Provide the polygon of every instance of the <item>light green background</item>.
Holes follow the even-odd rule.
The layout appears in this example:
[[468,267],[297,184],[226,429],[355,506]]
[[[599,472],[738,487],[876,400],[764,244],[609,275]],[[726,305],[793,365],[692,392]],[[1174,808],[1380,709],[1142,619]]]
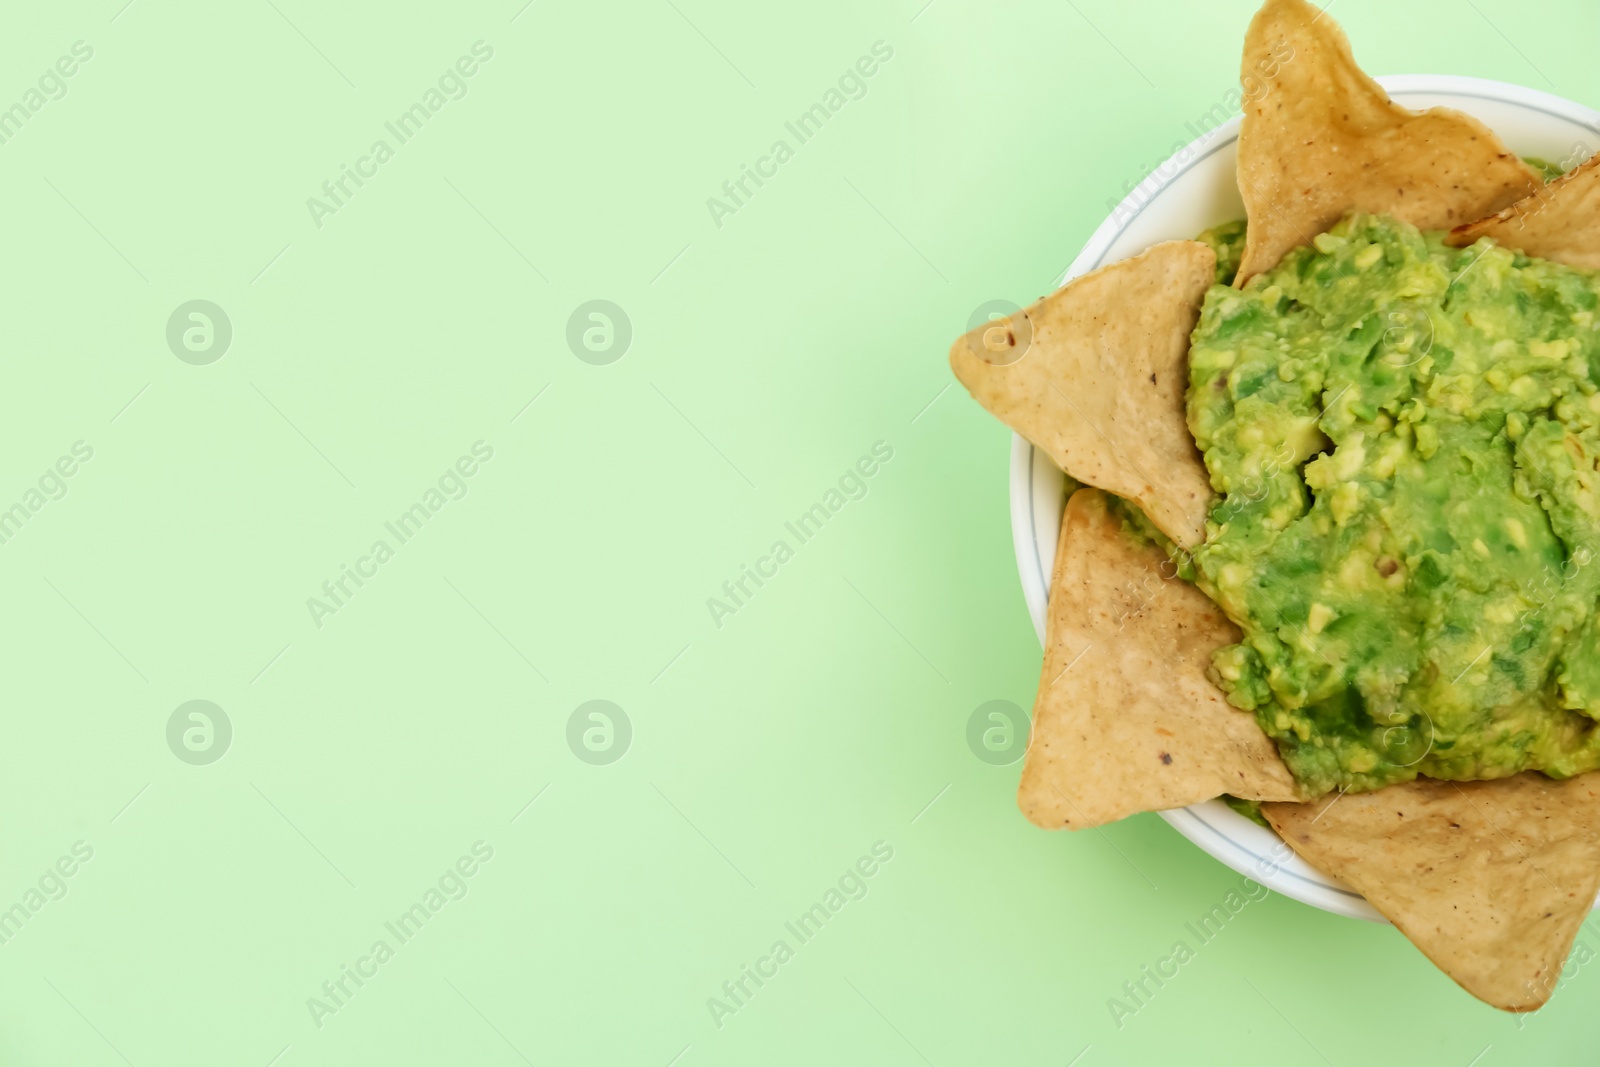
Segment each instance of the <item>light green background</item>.
[[[979,303],[1044,293],[1118,195],[1232,85],[1251,3],[830,2],[779,6],[684,0],[406,5],[109,0],[10,9],[0,41],[0,103],[17,100],[79,39],[94,56],[0,151],[6,387],[0,393],[0,507],[10,506],[79,439],[95,454],[0,550],[6,738],[0,788],[0,910],[20,901],[79,840],[94,853],[0,950],[0,1064],[724,1064],[1571,1063],[1591,1043],[1600,979],[1580,969],[1548,1009],[1521,1024],[1470,1000],[1390,929],[1332,917],[1277,896],[1249,906],[1119,1030],[1106,1004],[1239,882],[1152,815],[1071,837],[1032,830],[1012,802],[1018,768],[982,764],[965,743],[967,717],[985,700],[1031,704],[1041,654],[1018,593],[1006,510],[1007,433],[950,384],[944,351]],[[1600,103],[1592,8],[1578,1],[1340,2],[1335,9],[1372,71],[1481,74]],[[480,439],[494,459],[320,629],[305,604]],[[705,203],[880,40],[894,51],[866,88],[719,228]],[[480,39],[494,58],[319,229],[305,204]],[[880,440],[893,460],[720,629],[705,605]],[[480,839],[494,856],[320,1028],[306,1003],[372,944]],[[193,298],[221,305],[235,334],[221,361],[192,367],[167,348],[167,317]],[[620,362],[590,366],[567,348],[568,316],[591,298],[624,307],[634,338]],[[167,747],[168,716],[189,699],[214,700],[234,727],[222,760],[193,767]],[[625,708],[634,736],[621,761],[593,767],[567,747],[568,717],[593,698]],[[809,944],[784,930],[879,840],[894,856]],[[706,1002],[783,937],[796,954],[719,1028]]]

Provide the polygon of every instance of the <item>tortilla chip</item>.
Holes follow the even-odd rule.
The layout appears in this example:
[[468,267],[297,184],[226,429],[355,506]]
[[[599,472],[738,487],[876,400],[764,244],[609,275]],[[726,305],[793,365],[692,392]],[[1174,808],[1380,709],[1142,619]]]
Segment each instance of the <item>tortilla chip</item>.
[[1446,242],[1461,248],[1486,235],[1504,247],[1578,268],[1600,270],[1600,156],[1596,156],[1496,214],[1455,228]]
[[1236,286],[1276,265],[1289,250],[1307,243],[1353,210],[1389,214],[1425,230],[1449,229],[1505,208],[1540,187],[1540,178],[1478,120],[1449,108],[1434,108],[1418,113],[1392,103],[1383,89],[1357,66],[1343,31],[1317,7],[1302,0],[1268,0],[1251,23],[1245,45],[1241,76],[1248,93],[1238,143],[1238,181],[1249,218],[1246,247]]
[[1137,502],[1160,530],[1184,548],[1200,543],[1213,489],[1184,417],[1189,340],[1205,293],[1214,280],[1215,253],[1195,241],[1173,241],[1085,275],[1009,319],[981,326],[954,342],[949,359],[955,375],[981,405],[1042,450],[1073,478]]
[[1585,775],[1559,782],[1531,772],[1500,780],[1459,783],[1421,779],[1375,791],[1300,804],[1265,804],[1261,811],[1295,851],[1318,868],[1347,882],[1468,993],[1509,1012],[1535,1010],[1548,999],[1579,927],[1595,902],[1600,883],[1600,775]]
[[1232,708],[1205,674],[1215,648],[1239,640],[1238,630],[1201,591],[1172,574],[1171,564],[1160,550],[1129,537],[1101,491],[1082,488],[1067,503],[1052,581],[1044,664],[1035,708],[1032,739],[1023,768],[1017,802],[1030,822],[1048,829],[1092,827],[1143,811],[1181,807],[1226,793],[1250,799],[1300,799],[1301,795],[1275,747],[1251,714]]

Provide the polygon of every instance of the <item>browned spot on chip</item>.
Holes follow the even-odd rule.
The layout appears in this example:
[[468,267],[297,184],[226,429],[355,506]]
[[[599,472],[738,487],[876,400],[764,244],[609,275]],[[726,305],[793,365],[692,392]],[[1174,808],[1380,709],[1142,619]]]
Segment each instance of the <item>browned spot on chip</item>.
[[1363,794],[1345,794],[1336,803],[1264,804],[1261,809],[1273,827],[1310,863],[1354,888],[1466,991],[1494,1006],[1511,1011],[1535,1010],[1548,999],[1578,928],[1594,904],[1600,884],[1600,774],[1557,782],[1533,772],[1499,780],[1458,783],[1421,779]]
[[1286,252],[1309,241],[1353,210],[1390,214],[1423,229],[1448,229],[1504,208],[1539,187],[1539,177],[1477,119],[1444,107],[1416,113],[1391,102],[1384,90],[1355,64],[1346,36],[1330,17],[1304,0],[1267,0],[1252,22],[1246,38],[1242,68],[1243,84],[1256,87],[1245,105],[1238,146],[1238,179],[1248,216],[1246,247],[1236,285],[1276,265]]
[[1133,541],[1098,490],[1082,489],[1068,500],[1051,589],[1044,665],[1018,797],[1022,812],[1035,824],[1049,829],[1091,827],[1143,811],[1180,807],[1226,793],[1250,799],[1299,799],[1298,789],[1274,746],[1251,715],[1231,707],[1205,675],[1213,650],[1238,639],[1238,631],[1201,591],[1171,574],[1170,563],[1159,550]]
[[1208,477],[1185,420],[1188,344],[1205,293],[1214,280],[1215,255],[1204,245],[1188,240],[1158,244],[1139,256],[1107,266],[1075,280],[1019,314],[1025,321],[1016,331],[1027,343],[996,353],[996,323],[980,327],[954,342],[949,360],[957,378],[986,409],[1045,452],[1073,478],[1138,502],[1153,523],[1177,543],[1189,548],[1203,540],[1205,518],[1213,494]]
[[1585,269],[1600,269],[1600,156],[1596,156],[1494,215],[1455,228],[1447,239],[1450,244],[1463,247],[1487,236],[1502,245],[1530,255]]

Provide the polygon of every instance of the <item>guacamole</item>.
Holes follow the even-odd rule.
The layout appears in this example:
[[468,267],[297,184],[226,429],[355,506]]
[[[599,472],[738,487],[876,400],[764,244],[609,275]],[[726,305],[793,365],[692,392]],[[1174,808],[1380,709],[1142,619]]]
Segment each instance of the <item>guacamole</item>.
[[1539,157],[1523,157],[1523,161],[1536,171],[1545,182],[1551,181],[1565,173],[1564,169],[1560,164],[1548,161]]
[[1203,232],[1195,240],[1208,246],[1216,256],[1215,280],[1217,285],[1231,285],[1238,271],[1244,252],[1246,233],[1246,224],[1244,220],[1238,220],[1214,227]]
[[1199,583],[1240,626],[1245,638],[1214,656],[1216,678],[1233,705],[1253,711],[1298,780],[1311,792],[1372,789],[1421,775],[1456,780],[1498,778],[1531,768],[1562,778],[1600,767],[1600,389],[1600,275],[1537,260],[1483,242],[1460,250],[1393,218],[1357,214],[1237,290],[1220,284],[1209,291],[1192,342],[1187,418],[1220,499],[1211,512],[1206,541],[1192,553]]
[[1270,824],[1261,811],[1260,802],[1224,794],[1221,798],[1230,809],[1263,827],[1270,829]]

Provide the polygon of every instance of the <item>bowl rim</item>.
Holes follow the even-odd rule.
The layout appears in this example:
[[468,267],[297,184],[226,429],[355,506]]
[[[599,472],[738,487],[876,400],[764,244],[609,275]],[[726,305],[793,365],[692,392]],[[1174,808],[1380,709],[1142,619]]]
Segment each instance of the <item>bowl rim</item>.
[[[1386,923],[1360,894],[1320,873],[1293,854],[1277,835],[1239,815],[1217,798],[1186,807],[1156,812],[1188,840],[1226,866],[1286,896],[1334,914]],[[1112,245],[1159,197],[1160,193],[1209,156],[1237,141],[1242,116],[1237,115],[1190,142],[1152,170],[1103,220],[1058,280],[1056,288],[1099,267]],[[1013,546],[1025,603],[1039,639],[1043,645],[1049,582],[1036,532],[1033,485],[1035,464],[1052,462],[1018,434],[1013,434],[1009,457],[1009,499]],[[1554,94],[1511,83],[1459,75],[1409,74],[1374,78],[1393,97],[1422,95],[1484,100],[1526,108],[1589,128],[1600,138],[1600,112]],[[1275,843],[1262,854],[1266,834]]]

